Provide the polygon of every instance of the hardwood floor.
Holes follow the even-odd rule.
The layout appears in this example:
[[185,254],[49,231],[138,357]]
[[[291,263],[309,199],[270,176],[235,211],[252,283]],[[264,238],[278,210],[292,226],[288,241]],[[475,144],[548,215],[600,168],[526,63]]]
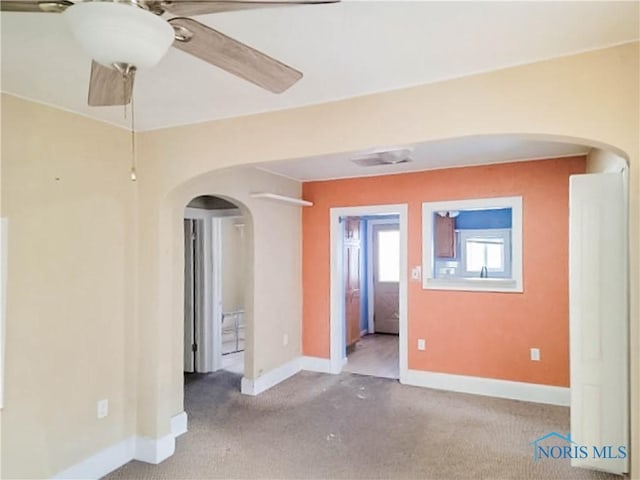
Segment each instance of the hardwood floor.
[[347,372],[386,378],[399,378],[399,340],[397,335],[375,334],[370,334],[361,338],[356,344],[354,351],[347,356],[347,364],[343,370]]

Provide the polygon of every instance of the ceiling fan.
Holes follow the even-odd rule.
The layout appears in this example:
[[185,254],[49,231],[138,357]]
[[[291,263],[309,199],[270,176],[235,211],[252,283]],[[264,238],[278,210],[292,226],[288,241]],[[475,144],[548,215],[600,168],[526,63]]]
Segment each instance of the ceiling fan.
[[68,20],[72,31],[80,44],[92,58],[88,100],[90,106],[128,105],[131,100],[135,72],[139,69],[149,68],[158,63],[172,45],[179,49],[271,92],[282,93],[303,77],[301,72],[187,16],[269,7],[334,3],[341,0],[93,0],[0,0],[0,10],[10,12],[62,13]]

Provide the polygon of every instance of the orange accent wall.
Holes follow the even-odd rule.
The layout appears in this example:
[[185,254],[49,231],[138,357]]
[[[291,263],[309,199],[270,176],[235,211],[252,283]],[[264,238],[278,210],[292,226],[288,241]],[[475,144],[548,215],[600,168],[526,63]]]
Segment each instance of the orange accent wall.
[[[328,358],[330,350],[330,243],[329,210],[334,207],[408,203],[408,268],[422,264],[421,229],[421,202],[519,195],[523,195],[523,293],[505,293],[423,290],[420,282],[408,281],[408,316],[409,368],[421,370],[561,386],[569,386],[568,258],[569,175],[586,172],[586,157],[576,157],[428,171],[424,172],[304,183],[302,197],[313,202],[315,206],[303,209],[303,355]],[[532,362],[529,358],[530,347],[540,348],[541,362]],[[426,338],[427,351],[417,351],[417,338]]]

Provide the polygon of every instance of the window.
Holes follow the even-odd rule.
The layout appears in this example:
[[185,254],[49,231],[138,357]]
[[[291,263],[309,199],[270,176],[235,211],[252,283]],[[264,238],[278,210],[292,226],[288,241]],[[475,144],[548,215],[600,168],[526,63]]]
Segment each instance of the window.
[[399,230],[380,230],[378,233],[378,282],[399,282],[400,278],[400,273],[399,269],[400,263],[400,254],[399,250],[400,244]]
[[463,276],[490,278],[503,278],[510,277],[511,271],[511,229],[488,229],[486,230],[462,230],[458,232],[461,244],[460,271]]
[[444,202],[431,202],[423,204],[423,289],[473,290],[515,292],[522,292],[522,197],[501,197],[484,199]]
[[483,268],[501,272],[504,270],[504,241],[487,238],[470,238],[465,242],[466,260],[464,265],[467,272],[481,272]]

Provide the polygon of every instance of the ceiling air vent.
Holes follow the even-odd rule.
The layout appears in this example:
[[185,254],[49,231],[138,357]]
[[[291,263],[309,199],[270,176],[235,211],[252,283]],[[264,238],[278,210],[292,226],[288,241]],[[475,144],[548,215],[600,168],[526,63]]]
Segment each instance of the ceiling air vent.
[[410,150],[406,149],[401,150],[397,150],[377,152],[365,155],[350,160],[356,164],[365,167],[369,167],[385,165],[393,165],[411,162],[410,154]]

